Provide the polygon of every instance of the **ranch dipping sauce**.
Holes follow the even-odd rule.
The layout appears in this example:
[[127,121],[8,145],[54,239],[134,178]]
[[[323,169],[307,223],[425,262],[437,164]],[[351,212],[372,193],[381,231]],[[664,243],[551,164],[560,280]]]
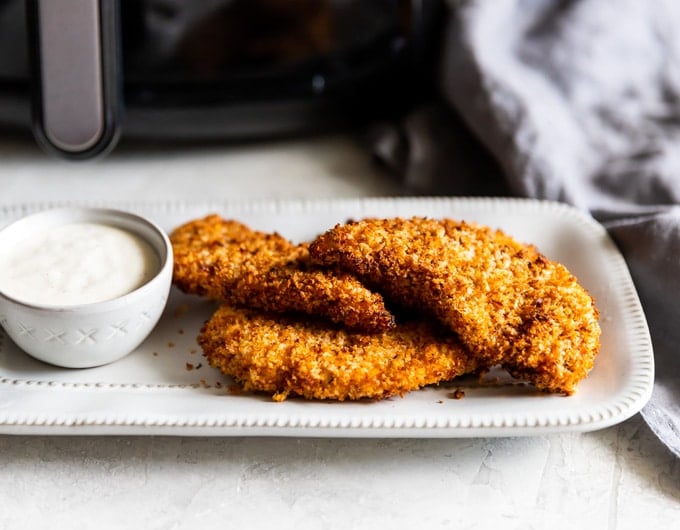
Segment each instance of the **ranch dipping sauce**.
[[10,248],[0,248],[0,291],[12,298],[28,304],[53,306],[70,306],[110,300],[129,293],[153,278],[160,268],[159,258],[150,245],[139,236],[129,231],[104,224],[84,222],[60,225],[30,235]]

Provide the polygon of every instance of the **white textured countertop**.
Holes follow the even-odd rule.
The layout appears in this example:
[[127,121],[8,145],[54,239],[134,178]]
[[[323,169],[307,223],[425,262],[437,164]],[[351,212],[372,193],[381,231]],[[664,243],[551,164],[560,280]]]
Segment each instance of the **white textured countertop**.
[[[256,438],[92,437],[0,436],[0,529],[31,528],[175,528],[436,528],[592,528],[603,529],[676,528],[680,517],[680,462],[668,453],[637,415],[622,424],[601,431],[522,438],[409,440]],[[46,158],[29,142],[0,139],[0,205],[77,200],[148,200],[355,197],[401,194],[400,188],[372,164],[369,156],[351,139],[338,137],[304,141],[225,147],[180,148],[124,147],[97,163],[73,164]]]

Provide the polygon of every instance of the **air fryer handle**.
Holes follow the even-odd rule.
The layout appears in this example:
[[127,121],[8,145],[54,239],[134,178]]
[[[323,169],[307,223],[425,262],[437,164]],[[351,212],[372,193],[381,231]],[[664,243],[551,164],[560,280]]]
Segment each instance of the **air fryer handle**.
[[29,0],[27,17],[31,39],[33,133],[38,142],[49,151],[71,159],[89,158],[106,152],[114,146],[119,136],[121,92],[120,73],[120,37],[118,0]]

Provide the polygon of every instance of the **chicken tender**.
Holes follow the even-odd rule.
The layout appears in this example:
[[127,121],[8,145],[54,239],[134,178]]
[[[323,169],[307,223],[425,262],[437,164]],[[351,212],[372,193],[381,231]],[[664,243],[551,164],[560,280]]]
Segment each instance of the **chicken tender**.
[[531,381],[538,389],[570,394],[591,369],[599,348],[600,330],[597,310],[590,295],[563,265],[549,260],[532,247],[522,244],[500,231],[471,223],[421,218],[369,219],[337,226],[317,238],[310,246],[311,260],[323,266],[339,266],[399,305],[432,314],[457,335],[487,368],[501,363],[512,375]]
[[254,231],[238,221],[223,219],[215,213],[204,218],[191,221],[176,228],[170,235],[174,256],[174,269],[173,282],[183,291],[219,300],[226,296],[232,296],[245,270],[266,271],[274,266],[293,262],[306,251],[279,235]]
[[349,327],[369,331],[382,331],[394,325],[394,317],[387,309],[380,294],[371,292],[349,273],[321,269],[310,265],[307,245],[296,245],[277,234],[255,231],[240,222],[223,219],[216,214],[187,223],[175,229],[170,236],[174,253],[174,282],[182,291],[229,302],[234,305],[256,308],[273,312],[300,312],[312,315],[320,315]]
[[382,333],[365,334],[327,325],[317,320],[299,319],[233,307],[225,304],[221,306],[201,330],[198,341],[209,364],[235,379],[248,391],[259,391],[271,394],[274,400],[280,401],[289,396],[299,396],[309,399],[338,400],[354,400],[364,398],[383,399],[451,379],[474,370],[476,365],[474,359],[453,334],[438,332],[433,325],[423,322],[402,324]]

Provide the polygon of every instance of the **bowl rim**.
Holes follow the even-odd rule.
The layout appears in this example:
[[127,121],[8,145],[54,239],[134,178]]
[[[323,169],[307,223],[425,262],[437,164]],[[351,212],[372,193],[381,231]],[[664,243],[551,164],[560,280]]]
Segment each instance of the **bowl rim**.
[[[51,208],[27,215],[9,223],[0,229],[0,246],[4,235],[13,230],[29,229],[31,224],[40,224],[50,219],[61,220],[56,226],[82,222],[89,222],[105,224],[133,232],[151,246],[158,255],[160,265],[153,277],[133,290],[119,296],[110,299],[87,303],[66,305],[33,303],[13,297],[0,290],[0,298],[26,309],[48,314],[85,313],[92,314],[116,310],[121,306],[130,305],[136,298],[146,296],[148,292],[157,288],[157,284],[165,280],[169,275],[168,286],[169,291],[173,265],[173,254],[172,245],[166,232],[153,221],[141,215],[123,209],[80,206],[76,207],[63,207]],[[155,237],[148,237],[149,232]]]

